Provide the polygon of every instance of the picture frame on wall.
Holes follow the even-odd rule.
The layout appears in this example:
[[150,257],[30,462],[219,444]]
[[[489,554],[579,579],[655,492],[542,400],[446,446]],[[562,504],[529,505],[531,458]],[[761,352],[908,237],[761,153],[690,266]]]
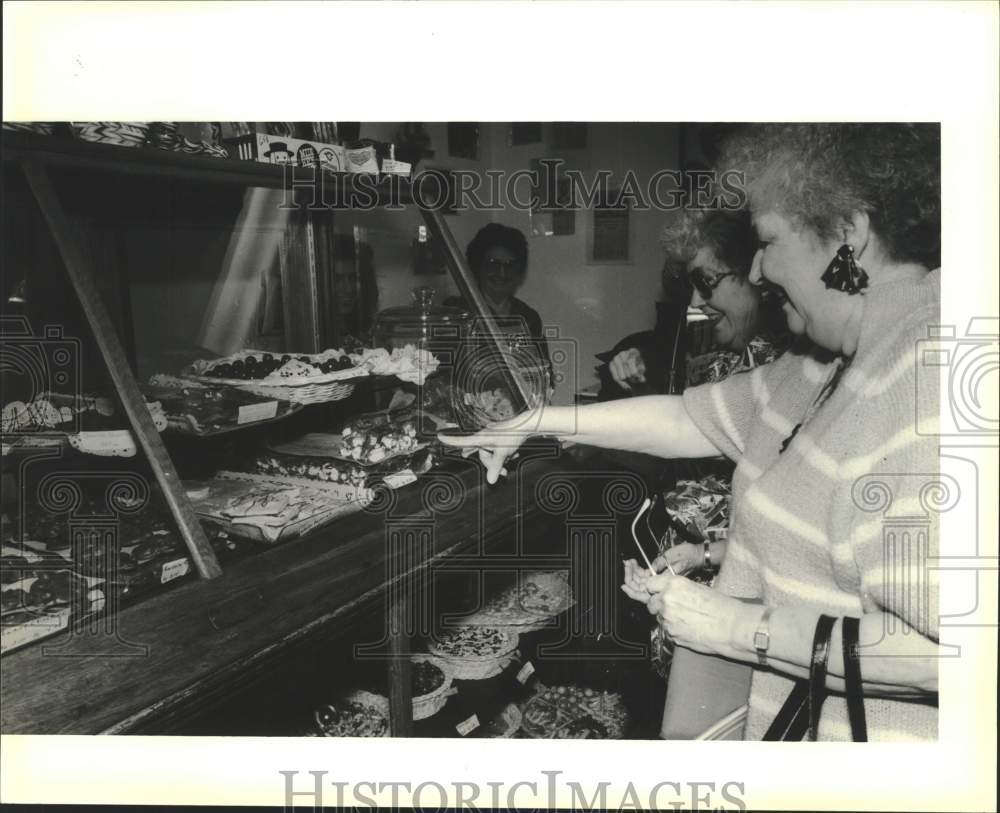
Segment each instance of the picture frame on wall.
[[634,227],[631,204],[626,200],[619,201],[621,191],[617,188],[606,188],[599,196],[589,214],[588,221],[587,248],[586,263],[592,265],[627,265],[633,262],[632,247],[632,234]]
[[576,209],[573,197],[573,189],[570,179],[554,172],[546,172],[542,165],[542,159],[531,159],[530,170],[536,179],[536,184],[532,189],[532,196],[538,203],[532,207],[530,215],[531,235],[536,237],[567,236],[575,234],[576,228]]

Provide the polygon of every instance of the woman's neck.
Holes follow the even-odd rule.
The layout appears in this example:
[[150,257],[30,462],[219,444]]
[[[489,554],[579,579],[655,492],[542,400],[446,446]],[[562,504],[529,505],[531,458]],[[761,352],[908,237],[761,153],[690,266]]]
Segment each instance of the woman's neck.
[[512,297],[506,297],[500,300],[495,300],[487,293],[483,290],[482,294],[488,305],[499,315],[509,315],[512,301]]
[[918,263],[886,263],[870,271],[866,268],[872,286],[878,286],[889,283],[896,283],[906,281],[918,281],[928,274],[929,270],[925,265]]
[[[869,276],[869,288],[879,287],[884,285],[918,281],[929,273],[929,268],[919,263],[904,263],[891,262],[875,265],[871,268],[864,267]],[[844,308],[844,327],[841,354],[850,359],[856,353],[860,339],[862,327],[865,317],[865,297],[863,293],[858,296],[849,296]]]

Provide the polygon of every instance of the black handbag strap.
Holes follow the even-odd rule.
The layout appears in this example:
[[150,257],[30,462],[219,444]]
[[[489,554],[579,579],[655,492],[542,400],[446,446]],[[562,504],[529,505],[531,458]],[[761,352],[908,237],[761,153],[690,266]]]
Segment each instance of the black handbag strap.
[[763,741],[798,741],[802,739],[808,725],[808,685],[806,681],[798,680],[786,700],[763,737]]
[[823,703],[827,695],[826,681],[832,632],[836,619],[822,614],[817,623],[814,635],[808,680],[798,680],[764,736],[764,741],[800,741],[805,735],[809,741],[815,741]]
[[860,665],[859,638],[860,619],[855,617],[844,617],[842,624],[842,636],[846,700],[853,741],[858,742],[867,742],[866,716],[863,699],[863,691]]
[[821,615],[817,623],[813,643],[809,681],[809,725],[807,735],[808,741],[816,741],[822,707],[827,695],[826,684],[830,646],[832,633],[836,618],[825,615]]

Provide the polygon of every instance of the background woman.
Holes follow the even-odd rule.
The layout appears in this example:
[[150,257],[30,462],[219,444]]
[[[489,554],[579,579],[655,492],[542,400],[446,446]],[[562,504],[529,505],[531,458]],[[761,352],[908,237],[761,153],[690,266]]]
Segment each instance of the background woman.
[[[542,328],[542,321],[537,311],[515,296],[525,279],[528,260],[528,245],[525,237],[518,229],[491,222],[481,229],[467,246],[466,255],[470,268],[476,278],[480,292],[498,322],[499,327],[506,332],[528,332],[544,361],[548,362],[548,351]],[[445,304],[469,307],[459,298],[451,298]]]
[[[709,352],[695,355],[688,363],[687,385],[693,385],[721,379],[728,375],[772,360],[788,345],[783,316],[777,306],[762,297],[762,289],[749,281],[752,262],[757,249],[757,240],[747,211],[712,210],[707,212],[682,211],[664,232],[662,242],[667,254],[666,272],[686,281],[692,290],[691,307],[701,310],[711,321],[713,346]],[[646,381],[647,361],[640,348],[631,348],[618,353],[609,364],[611,376],[617,384],[626,390]]]
[[[937,736],[938,596],[931,560],[939,554],[933,511],[927,541],[914,536],[883,543],[883,516],[872,511],[864,496],[869,483],[891,491],[894,507],[920,505],[920,494],[937,482],[939,464],[934,419],[938,402],[937,379],[916,380],[915,348],[939,313],[940,199],[939,132],[937,125],[785,125],[750,127],[730,143],[725,166],[745,172],[751,210],[760,241],[751,280],[766,282],[782,300],[789,328],[803,340],[774,363],[687,391],[683,397],[642,397],[575,409],[546,408],[493,427],[470,438],[443,441],[477,447],[489,481],[495,482],[510,451],[529,434],[573,434],[577,442],[656,453],[665,457],[725,454],[737,462],[728,550],[715,590],[665,573],[652,578],[630,561],[623,590],[647,606],[677,645],[755,665],[745,737],[760,739],[798,678],[808,676],[814,628],[820,615],[861,617],[859,657],[871,740],[929,739]],[[820,739],[850,739],[845,700],[835,694],[826,701],[818,733]],[[830,647],[827,688],[843,691],[845,670],[839,620]],[[760,600],[762,607],[749,606],[739,599]]]
[[[662,242],[667,255],[666,272],[685,281],[693,291],[691,306],[703,311],[711,321],[713,349],[688,360],[686,386],[721,380],[732,374],[773,361],[790,343],[782,314],[773,297],[763,297],[763,289],[748,279],[758,244],[748,210],[682,211],[664,232]],[[672,488],[665,496],[667,507],[700,502],[725,517],[725,508],[717,497],[726,503],[733,466],[728,462],[721,465],[700,464],[673,476],[680,489]],[[662,538],[656,568],[670,566],[678,575],[710,571],[724,561],[726,544],[725,540],[686,541],[670,529]],[[621,351],[610,363],[610,372],[615,381],[626,390],[646,380],[647,362],[639,347]],[[692,524],[699,528],[698,535],[704,536],[705,517],[697,516]]]

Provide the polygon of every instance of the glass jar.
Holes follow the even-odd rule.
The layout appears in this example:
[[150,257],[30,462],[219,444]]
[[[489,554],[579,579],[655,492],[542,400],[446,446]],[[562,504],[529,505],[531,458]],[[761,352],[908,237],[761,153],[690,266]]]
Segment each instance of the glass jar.
[[[455,373],[452,395],[453,411],[463,429],[473,431],[493,422],[513,417],[525,406],[531,410],[547,402],[551,392],[551,368],[540,349],[538,341],[531,337],[523,320],[518,317],[495,317],[495,323],[500,335],[503,352],[498,349],[485,326],[476,321],[470,326],[469,337],[463,347]],[[508,370],[517,374],[526,390],[528,404],[524,404],[520,392],[516,396],[512,393],[517,389]]]
[[453,354],[458,350],[467,334],[471,316],[465,309],[434,304],[435,290],[427,285],[413,289],[413,305],[392,307],[381,311],[376,315],[373,331],[373,345],[390,350],[409,345],[432,352],[437,356],[449,351]]

